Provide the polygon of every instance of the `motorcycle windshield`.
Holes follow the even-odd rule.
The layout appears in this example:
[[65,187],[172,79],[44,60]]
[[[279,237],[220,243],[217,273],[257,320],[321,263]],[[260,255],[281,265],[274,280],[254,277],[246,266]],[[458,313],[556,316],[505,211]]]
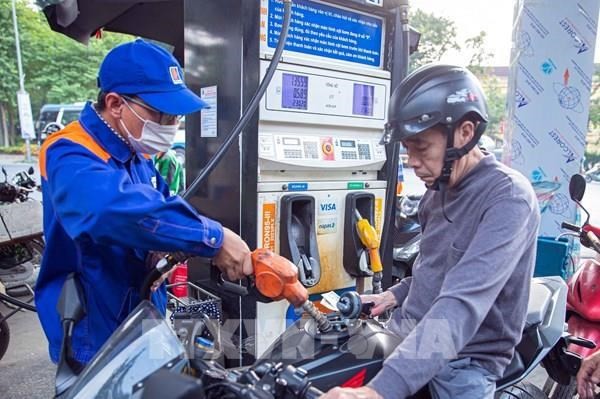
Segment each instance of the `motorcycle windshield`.
[[185,350],[165,319],[154,307],[149,301],[143,301],[130,315],[112,335],[88,365],[68,392],[67,398],[104,398],[109,399],[131,398],[139,388],[137,384],[158,370],[164,368],[179,370],[186,364]]

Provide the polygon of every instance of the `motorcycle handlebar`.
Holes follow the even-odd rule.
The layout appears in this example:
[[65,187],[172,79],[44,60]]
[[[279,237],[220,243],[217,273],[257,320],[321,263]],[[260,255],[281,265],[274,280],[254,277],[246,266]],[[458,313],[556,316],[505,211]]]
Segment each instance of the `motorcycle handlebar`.
[[304,396],[305,399],[317,399],[323,395],[325,393],[320,390],[316,388],[311,386],[307,391]]
[[567,222],[562,222],[561,227],[561,228],[573,231],[579,233],[580,231],[580,227],[577,226]]
[[583,229],[584,232],[593,232],[598,238],[600,235],[600,228],[594,226],[590,224],[585,224],[582,229]]
[[590,230],[591,231],[586,231],[586,233],[587,237],[591,244],[593,248],[596,252],[600,253],[600,241],[594,232]]

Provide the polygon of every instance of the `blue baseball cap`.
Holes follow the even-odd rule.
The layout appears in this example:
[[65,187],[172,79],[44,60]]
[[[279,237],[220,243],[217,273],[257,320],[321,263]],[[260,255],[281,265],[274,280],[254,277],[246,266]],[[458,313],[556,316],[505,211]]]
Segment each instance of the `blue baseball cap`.
[[203,108],[208,108],[207,104],[184,84],[182,70],[176,59],[166,50],[152,43],[139,39],[120,45],[110,51],[104,59],[100,67],[97,80],[98,86],[103,92],[114,92],[120,94],[136,95],[150,106],[161,112],[172,115],[184,115],[195,112]]

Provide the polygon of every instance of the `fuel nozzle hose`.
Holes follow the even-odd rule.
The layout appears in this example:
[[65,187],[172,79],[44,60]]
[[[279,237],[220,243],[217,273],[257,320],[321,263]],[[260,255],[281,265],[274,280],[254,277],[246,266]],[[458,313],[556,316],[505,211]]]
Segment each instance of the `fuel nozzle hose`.
[[328,332],[332,327],[330,322],[328,318],[320,311],[319,311],[311,301],[307,301],[302,305],[302,309],[310,315],[314,319],[317,324],[317,327],[320,332]]
[[259,248],[252,252],[252,262],[254,270],[254,278],[256,287],[261,294],[273,300],[286,300],[295,307],[300,307],[314,319],[320,332],[326,332],[330,330],[331,326],[330,322],[324,314],[318,310],[308,298],[308,291],[300,282],[298,278],[298,271],[295,265],[287,259],[267,249]]
[[[273,301],[286,300],[295,307],[301,308],[316,321],[319,331],[324,332],[331,330],[330,323],[326,316],[316,308],[308,298],[308,291],[300,282],[298,278],[298,269],[294,264],[284,257],[264,248],[258,248],[251,253],[253,272],[252,280],[257,290],[263,296]],[[186,260],[189,256],[181,251],[167,255],[159,260],[145,280],[141,292],[141,298],[149,298],[152,284],[176,265]]]
[[383,267],[379,251],[380,241],[376,230],[370,223],[368,219],[363,218],[358,209],[355,209],[355,215],[357,219],[356,226],[357,234],[363,245],[367,250],[369,254],[370,265],[373,272],[373,293],[378,294],[382,292]]

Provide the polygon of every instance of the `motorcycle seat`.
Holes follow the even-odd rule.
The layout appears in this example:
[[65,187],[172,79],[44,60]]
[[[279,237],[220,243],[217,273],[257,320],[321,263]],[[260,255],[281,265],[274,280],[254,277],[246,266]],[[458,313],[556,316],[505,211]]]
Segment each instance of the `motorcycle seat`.
[[552,293],[549,288],[542,284],[534,282],[531,285],[525,328],[527,328],[541,323],[551,301],[552,297]]

